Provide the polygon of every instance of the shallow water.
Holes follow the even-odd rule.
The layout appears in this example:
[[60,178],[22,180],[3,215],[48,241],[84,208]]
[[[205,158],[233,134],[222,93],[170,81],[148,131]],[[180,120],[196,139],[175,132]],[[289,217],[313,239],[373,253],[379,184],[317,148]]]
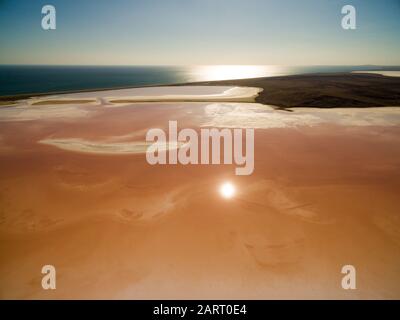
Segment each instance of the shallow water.
[[[93,105],[20,106],[0,109],[0,200],[0,298],[121,298],[125,299],[220,298],[264,299],[273,298],[399,298],[400,265],[400,183],[400,128],[397,108],[352,110],[348,109],[277,111],[270,106],[252,104],[202,103],[137,103],[111,108],[98,103]],[[177,120],[181,128],[192,128],[198,132],[203,126],[242,127],[255,126],[255,170],[251,176],[235,176],[233,165],[149,165],[143,153],[93,153],[39,142],[84,142],[86,148],[98,143],[112,150],[116,147],[140,147],[149,128],[167,128],[171,119]],[[358,270],[357,291],[341,290],[341,266],[352,263]],[[57,291],[41,290],[41,266],[51,264],[57,267]],[[219,188],[228,181],[235,186],[236,195],[229,199],[220,196]]]

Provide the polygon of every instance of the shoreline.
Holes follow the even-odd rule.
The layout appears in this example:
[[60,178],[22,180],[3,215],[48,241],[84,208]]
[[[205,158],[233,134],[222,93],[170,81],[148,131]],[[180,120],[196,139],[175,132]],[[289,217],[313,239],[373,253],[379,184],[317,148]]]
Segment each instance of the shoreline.
[[400,77],[393,77],[372,73],[312,73],[308,74],[255,78],[211,81],[176,83],[170,84],[135,86],[114,87],[40,93],[33,93],[16,95],[0,96],[0,105],[11,104],[17,101],[38,97],[91,92],[140,88],[191,86],[222,86],[255,87],[262,89],[256,98],[254,102],[266,105],[273,105],[280,109],[286,110],[290,108],[302,107],[309,108],[357,108],[380,107],[395,107],[400,106]]
[[396,107],[400,106],[400,77],[391,77],[375,74],[341,73],[322,73],[320,74],[309,74],[264,78],[229,80],[197,83],[197,85],[225,85],[252,86],[264,89],[254,101],[266,105],[272,105],[285,110],[292,108],[357,108],[380,107]]

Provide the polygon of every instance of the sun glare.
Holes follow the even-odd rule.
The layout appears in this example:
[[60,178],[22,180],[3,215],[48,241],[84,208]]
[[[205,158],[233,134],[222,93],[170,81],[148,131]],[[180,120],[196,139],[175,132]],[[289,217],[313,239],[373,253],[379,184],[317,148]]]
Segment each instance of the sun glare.
[[269,76],[275,72],[274,68],[277,68],[274,66],[268,66],[246,65],[211,65],[207,66],[201,66],[195,67],[193,71],[193,75],[194,81],[206,81],[221,80],[236,79],[251,78],[264,77]]
[[222,197],[227,199],[232,198],[235,194],[235,190],[236,192],[234,185],[228,182],[225,182],[227,183],[222,184],[219,191]]

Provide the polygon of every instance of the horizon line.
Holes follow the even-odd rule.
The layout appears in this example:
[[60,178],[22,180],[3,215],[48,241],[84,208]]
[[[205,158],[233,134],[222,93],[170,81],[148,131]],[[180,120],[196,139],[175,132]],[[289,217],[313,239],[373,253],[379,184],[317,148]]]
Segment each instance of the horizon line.
[[348,66],[365,67],[369,66],[376,67],[374,66],[393,67],[400,67],[400,65],[392,64],[329,64],[272,64],[30,64],[8,63],[0,63],[0,66],[68,66],[85,67],[83,66],[92,67],[127,67],[140,66],[147,67],[145,66],[154,67],[184,67],[207,66],[268,66],[291,67],[305,67],[310,66],[314,67],[323,66]]

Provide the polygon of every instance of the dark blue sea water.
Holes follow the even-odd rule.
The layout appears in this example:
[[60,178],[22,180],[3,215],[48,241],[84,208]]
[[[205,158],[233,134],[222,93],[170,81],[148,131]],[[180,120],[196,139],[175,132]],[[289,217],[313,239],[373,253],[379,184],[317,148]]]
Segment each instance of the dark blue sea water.
[[47,93],[63,91],[75,91],[80,90],[134,86],[181,83],[195,81],[217,80],[271,76],[326,72],[340,72],[376,70],[400,70],[400,67],[356,66],[237,66],[162,66],[29,66],[1,65],[0,70],[0,96],[33,93]]

